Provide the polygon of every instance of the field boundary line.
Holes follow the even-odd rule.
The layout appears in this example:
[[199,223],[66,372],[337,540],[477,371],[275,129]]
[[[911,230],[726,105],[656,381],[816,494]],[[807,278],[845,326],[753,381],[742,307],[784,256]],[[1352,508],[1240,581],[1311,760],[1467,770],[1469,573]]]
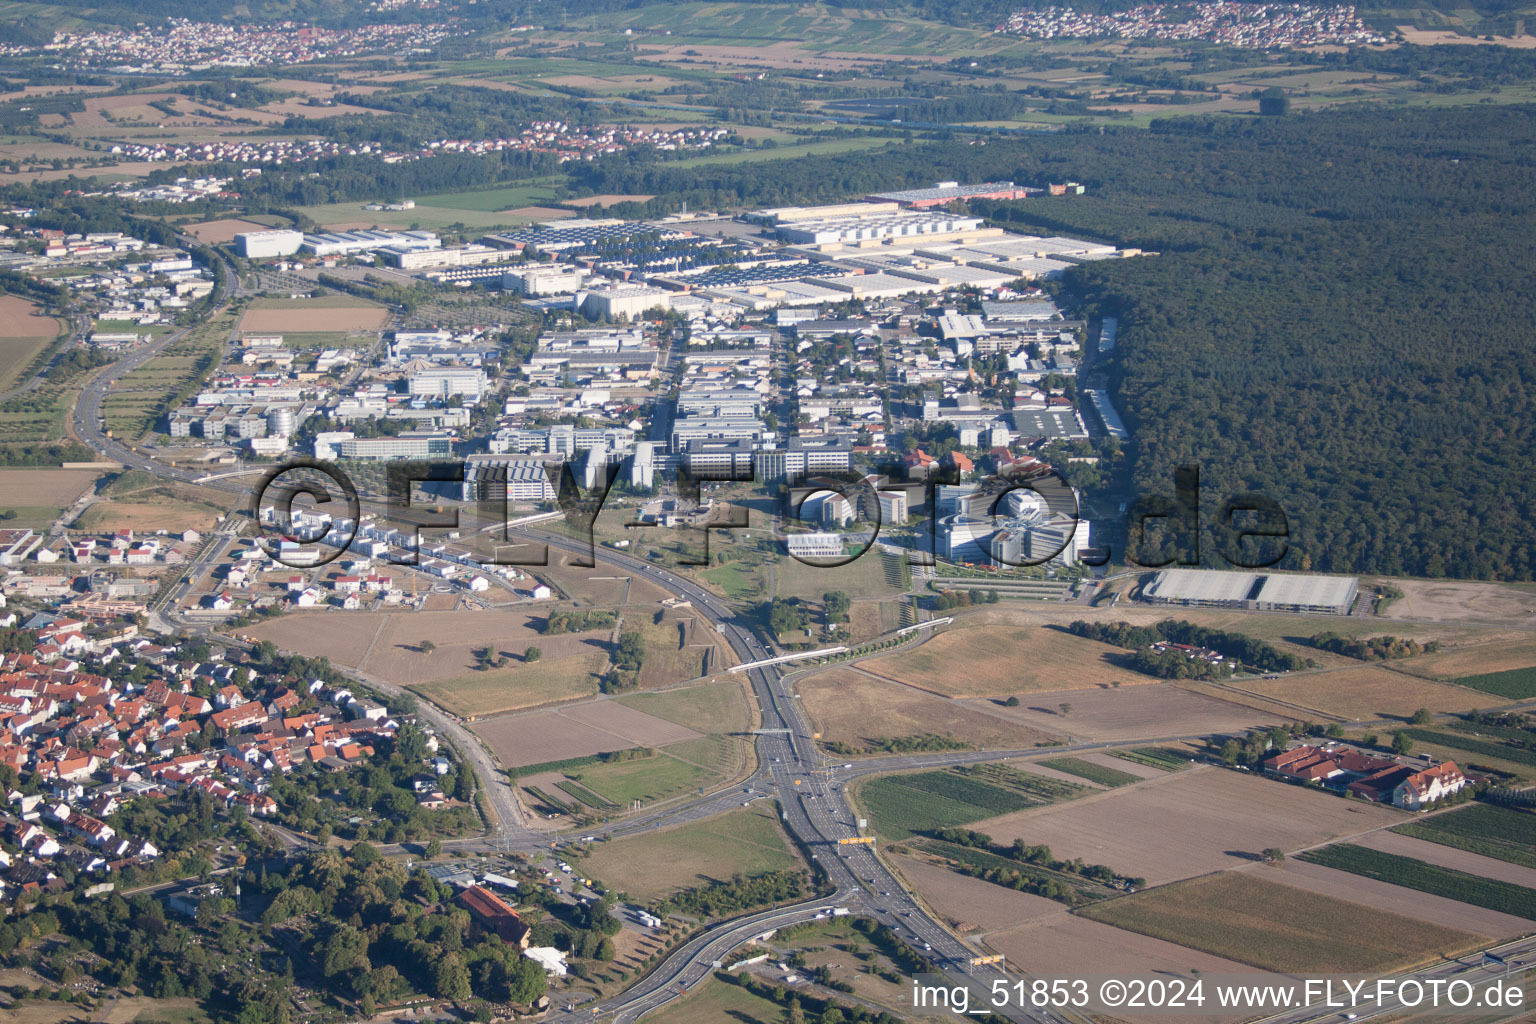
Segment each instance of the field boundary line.
[[381,617],[373,637],[359,660],[357,667],[358,671],[366,671],[366,664],[386,627],[394,617],[394,613],[387,613]]

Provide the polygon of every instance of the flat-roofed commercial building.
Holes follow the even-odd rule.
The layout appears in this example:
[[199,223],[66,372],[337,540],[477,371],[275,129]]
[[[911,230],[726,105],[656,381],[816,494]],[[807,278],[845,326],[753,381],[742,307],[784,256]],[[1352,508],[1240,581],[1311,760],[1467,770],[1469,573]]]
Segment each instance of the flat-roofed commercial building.
[[422,250],[441,247],[440,237],[431,232],[416,230],[395,231],[373,230],[363,230],[327,233],[307,234],[303,236],[302,247],[317,257],[341,256],[390,248],[401,250]]
[[978,199],[1015,200],[1027,198],[1030,193],[1040,193],[1043,189],[1020,186],[1011,181],[994,181],[965,186],[953,181],[937,182],[935,187],[904,190],[872,194],[866,197],[870,202],[894,202],[904,207],[917,208],[946,205],[951,202]]
[[1308,574],[1269,574],[1264,578],[1254,602],[1256,608],[1268,610],[1313,613],[1348,614],[1359,591],[1359,580],[1355,577],[1339,577]]
[[1359,581],[1357,577],[1338,577],[1313,574],[1284,574],[1192,569],[1166,569],[1143,589],[1142,599],[1155,603],[1216,607],[1237,607],[1260,610],[1347,615],[1358,593]]
[[393,437],[359,438],[344,439],[336,443],[335,448],[340,459],[377,460],[416,458],[447,457],[451,455],[452,435],[433,433],[405,433]]
[[545,265],[541,264],[507,271],[503,274],[502,283],[503,288],[530,297],[536,297],[574,293],[582,288],[588,276],[585,270],[567,265]]
[[1225,607],[1245,607],[1256,592],[1259,578],[1255,573],[1230,571],[1190,569],[1168,569],[1160,572],[1143,590],[1144,599],[1156,603]]
[[269,258],[293,255],[299,251],[305,237],[302,232],[291,230],[273,230],[267,231],[240,233],[235,236],[237,248],[242,256],[249,259]]
[[444,398],[459,396],[473,402],[478,402],[488,386],[488,378],[483,370],[472,368],[447,367],[421,370],[408,377],[409,392],[413,397]]
[[761,480],[784,480],[792,484],[798,483],[808,475],[820,472],[845,472],[851,468],[852,446],[846,439],[837,437],[815,438],[792,437],[783,449],[760,449],[754,455],[755,476]]
[[982,229],[982,218],[938,212],[898,211],[891,213],[865,213],[777,223],[775,230],[784,241],[794,244],[854,244],[958,234]]

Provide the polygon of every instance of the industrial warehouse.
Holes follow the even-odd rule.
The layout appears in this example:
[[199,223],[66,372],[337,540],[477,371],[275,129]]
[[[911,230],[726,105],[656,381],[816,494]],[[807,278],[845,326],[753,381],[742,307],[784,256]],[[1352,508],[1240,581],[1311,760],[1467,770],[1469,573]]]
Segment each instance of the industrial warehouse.
[[1348,615],[1359,593],[1359,578],[1305,574],[1256,573],[1197,569],[1168,569],[1161,572],[1142,589],[1142,599],[1152,603],[1192,606],[1239,608],[1254,610]]

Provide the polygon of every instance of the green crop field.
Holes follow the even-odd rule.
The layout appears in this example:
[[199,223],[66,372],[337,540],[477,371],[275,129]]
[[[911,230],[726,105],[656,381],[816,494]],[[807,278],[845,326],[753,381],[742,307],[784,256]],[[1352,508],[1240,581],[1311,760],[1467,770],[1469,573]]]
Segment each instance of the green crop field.
[[1525,748],[1463,735],[1459,733],[1417,728],[1401,730],[1414,740],[1513,762],[1521,765],[1536,766],[1536,752]]
[[576,782],[571,780],[560,780],[555,786],[585,806],[602,810],[615,805]]
[[1063,757],[1044,760],[1037,762],[1042,766],[1087,779],[1110,788],[1128,785],[1140,781],[1140,777],[1127,772],[1072,757]]
[[743,731],[750,726],[749,710],[741,686],[733,679],[661,692],[632,694],[617,699],[619,703],[656,717],[706,733],[719,734]]
[[570,773],[573,778],[599,796],[622,807],[636,800],[651,803],[692,792],[718,778],[713,772],[662,752],[648,758],[603,764]]
[[1047,803],[1078,797],[1091,791],[1088,787],[1078,784],[1023,771],[1001,763],[990,763],[957,767],[950,770],[966,777],[986,782],[1018,794],[1032,802]]
[[1536,667],[1532,667],[1460,677],[1451,680],[1457,684],[1515,700],[1522,700],[1536,697]]
[[1189,767],[1190,758],[1178,750],[1166,748],[1147,747],[1127,750],[1108,751],[1109,755],[1138,764],[1167,771],[1177,771]]
[[1037,802],[1019,793],[950,771],[932,771],[912,775],[892,776],[875,779],[862,787],[858,796],[868,812],[872,828],[882,839],[895,840],[940,828],[962,825],[1033,806]]
[[491,212],[548,202],[554,198],[555,192],[552,186],[558,179],[541,179],[536,182],[479,191],[470,191],[454,193],[442,193],[418,197],[416,201],[418,208],[425,206],[438,209]]
[[1536,869],[1536,816],[1529,812],[1496,806],[1478,804],[1463,809],[1403,825],[1393,831],[1485,856]]
[[1304,853],[1301,859],[1314,863],[1501,912],[1536,920],[1536,890],[1506,882],[1480,877],[1466,872],[1434,865],[1409,857],[1386,853],[1346,843]]
[[1228,871],[1156,888],[1083,908],[1077,912],[1091,919],[1265,969],[1287,972],[1373,973],[1397,971],[1479,947],[1485,940],[1480,936],[1261,879],[1250,873]]
[[594,846],[585,860],[582,873],[636,899],[648,900],[711,880],[725,880],[736,874],[754,875],[797,867],[800,863],[783,838],[772,810],[761,803],[669,830],[651,832]]

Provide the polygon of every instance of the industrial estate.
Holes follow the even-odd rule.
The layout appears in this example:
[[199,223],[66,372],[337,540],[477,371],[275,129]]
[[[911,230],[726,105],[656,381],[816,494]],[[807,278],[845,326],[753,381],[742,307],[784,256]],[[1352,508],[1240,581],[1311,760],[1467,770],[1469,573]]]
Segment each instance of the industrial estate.
[[[68,1],[0,10],[0,17],[0,807],[0,1018],[33,1024],[329,1024],[360,1020],[836,1024],[948,1017],[1049,1024],[1528,1020],[1536,953],[1536,609],[1528,518],[1528,264],[1531,47],[1522,11],[1216,3],[1061,8],[652,3],[217,3],[201,12]],[[1430,510],[1401,484],[1403,465],[1438,465],[1448,482]],[[1473,272],[1488,273],[1486,310],[1466,306]]]

